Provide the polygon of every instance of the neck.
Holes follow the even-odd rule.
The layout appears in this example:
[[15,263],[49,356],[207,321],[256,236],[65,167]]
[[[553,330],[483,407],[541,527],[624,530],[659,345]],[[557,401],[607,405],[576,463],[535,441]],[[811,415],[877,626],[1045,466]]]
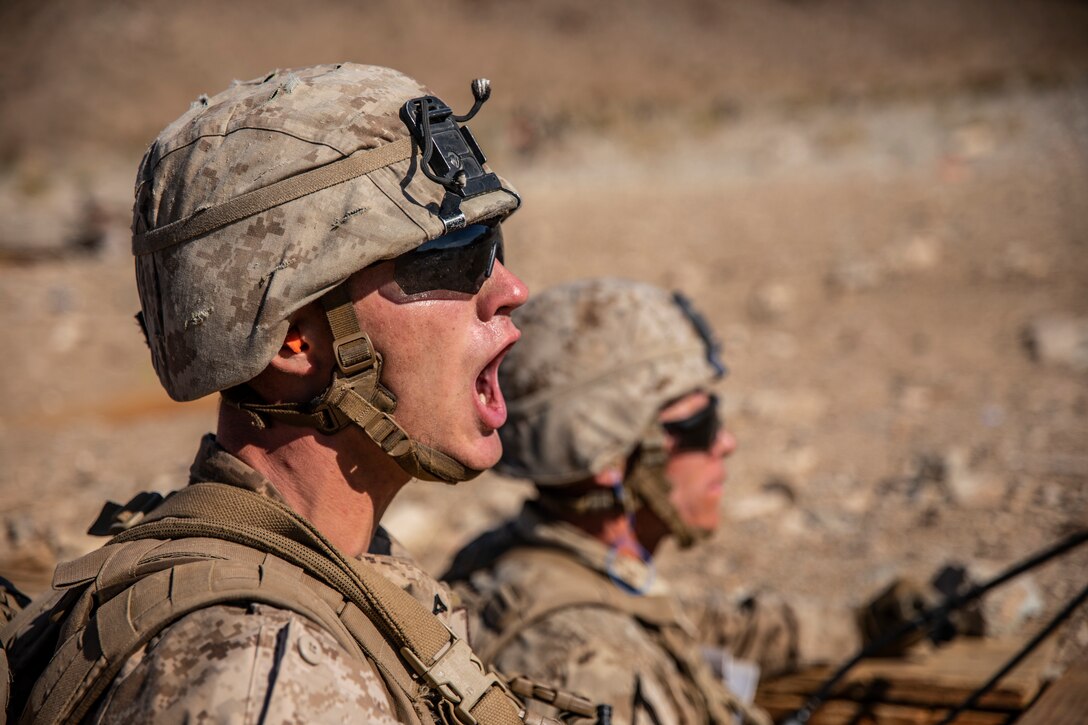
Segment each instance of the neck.
[[621,512],[619,513],[593,514],[570,514],[563,516],[564,520],[609,547],[615,549],[621,555],[641,559],[643,551],[653,554],[656,544],[652,547],[647,545],[636,525],[632,526],[630,517]]
[[312,523],[332,544],[349,556],[358,556],[367,550],[382,515],[409,477],[360,430],[350,427],[334,435],[325,435],[311,429],[274,422],[265,429],[257,430],[237,411],[229,406],[221,406],[217,440],[222,446],[268,479],[292,509]]
[[648,552],[654,554],[662,542],[670,533],[668,529],[658,516],[657,516],[644,505],[636,512],[634,529],[639,540]]

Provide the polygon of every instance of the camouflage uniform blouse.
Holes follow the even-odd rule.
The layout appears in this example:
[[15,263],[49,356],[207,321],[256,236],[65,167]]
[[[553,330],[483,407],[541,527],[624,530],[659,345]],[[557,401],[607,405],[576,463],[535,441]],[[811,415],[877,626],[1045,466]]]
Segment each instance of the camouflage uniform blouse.
[[[169,627],[130,657],[108,691],[92,721],[96,723],[188,723],[192,722],[271,723],[349,722],[396,723],[389,692],[372,664],[360,660],[345,651],[329,633],[299,614],[269,606],[212,606],[187,615]],[[454,610],[448,589],[423,572],[381,528],[364,559],[431,609],[449,609],[437,615],[455,632],[464,635],[465,610]],[[192,481],[216,481],[244,487],[284,502],[268,480],[220,447],[210,435],[205,437],[192,470]]]
[[[547,519],[530,501],[518,517],[478,538],[459,553],[445,577],[470,611],[469,628],[474,650],[507,676],[521,674],[559,688],[579,693],[595,702],[612,704],[614,723],[692,723],[709,721],[700,692],[733,697],[700,657],[698,633],[665,582],[655,577],[651,568],[636,559],[613,557],[607,547],[573,526]],[[600,601],[564,606],[538,618],[532,612],[548,600],[577,598],[579,588],[592,600],[603,583],[629,599],[625,608],[645,611],[637,616]],[[673,655],[662,645],[661,629],[670,629]],[[529,712],[552,714],[546,707],[531,702]],[[684,662],[677,662],[676,649],[684,650]],[[646,624],[654,620],[670,625],[660,628]],[[507,624],[521,616],[521,622],[512,629]],[[511,617],[507,609],[521,610]]]

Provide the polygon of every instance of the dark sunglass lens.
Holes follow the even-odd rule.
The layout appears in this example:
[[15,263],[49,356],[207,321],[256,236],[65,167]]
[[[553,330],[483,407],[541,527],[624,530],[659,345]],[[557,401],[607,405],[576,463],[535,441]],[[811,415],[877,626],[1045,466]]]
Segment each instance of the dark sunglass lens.
[[684,419],[677,421],[671,421],[663,424],[665,431],[674,439],[677,450],[709,450],[713,447],[721,427],[721,422],[717,409],[717,396],[710,396],[708,403],[703,409]]
[[496,256],[502,261],[502,244],[501,229],[497,226],[471,225],[465,229],[428,242],[416,250],[397,258],[394,267],[394,279],[406,294],[414,294],[427,291],[442,290],[475,294],[491,274]]

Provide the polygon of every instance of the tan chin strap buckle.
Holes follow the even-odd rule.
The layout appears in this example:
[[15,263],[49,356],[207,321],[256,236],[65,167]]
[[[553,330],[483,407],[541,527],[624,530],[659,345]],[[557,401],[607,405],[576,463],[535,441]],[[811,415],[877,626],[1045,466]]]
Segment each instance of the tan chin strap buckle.
[[341,337],[334,340],[336,360],[342,376],[349,377],[380,364],[381,358],[374,350],[373,345],[367,333],[360,331]]
[[447,646],[440,650],[429,667],[407,647],[401,648],[401,654],[415,673],[449,705],[451,713],[460,725],[475,725],[478,721],[471,711],[484,697],[492,687],[496,687],[505,692],[505,687],[496,674],[487,671],[464,640],[453,636]]

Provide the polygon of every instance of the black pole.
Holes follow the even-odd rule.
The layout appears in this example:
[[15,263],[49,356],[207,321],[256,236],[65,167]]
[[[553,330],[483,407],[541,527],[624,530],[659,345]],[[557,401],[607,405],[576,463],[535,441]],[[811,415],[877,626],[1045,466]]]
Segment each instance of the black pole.
[[784,725],[805,725],[828,697],[834,688],[851,669],[863,659],[870,657],[901,637],[923,627],[932,622],[940,621],[953,611],[978,598],[990,590],[1025,572],[1042,564],[1088,541],[1088,530],[1081,530],[1073,533],[1059,542],[1016,564],[984,583],[973,587],[963,594],[949,596],[938,606],[926,611],[886,633],[860,650],[836,670],[806,702],[803,706],[784,721]]
[[984,684],[977,689],[962,703],[947,715],[938,725],[947,725],[952,722],[964,711],[974,707],[980,698],[988,692],[1006,675],[1013,669],[1043,641],[1088,598],[1088,585],[1048,622],[1046,626],[1038,633],[995,674]]

